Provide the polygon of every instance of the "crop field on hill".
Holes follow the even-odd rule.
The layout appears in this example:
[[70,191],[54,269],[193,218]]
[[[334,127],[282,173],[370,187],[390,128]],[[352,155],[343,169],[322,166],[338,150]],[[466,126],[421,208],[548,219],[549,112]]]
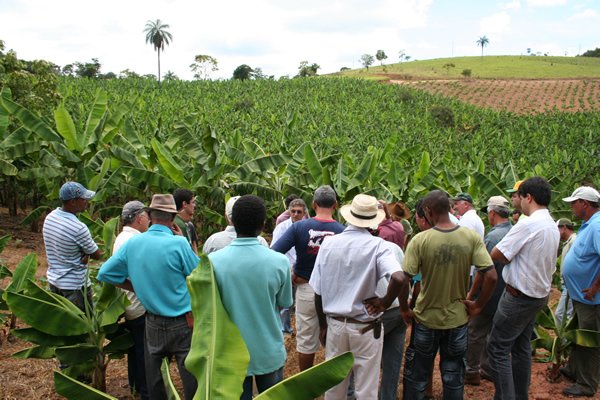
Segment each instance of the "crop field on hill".
[[391,82],[398,83],[422,90],[434,94],[463,101],[481,107],[513,112],[519,114],[529,114],[563,112],[600,111],[600,79],[564,79],[542,80],[466,80],[422,80],[418,81],[404,80],[391,80]]

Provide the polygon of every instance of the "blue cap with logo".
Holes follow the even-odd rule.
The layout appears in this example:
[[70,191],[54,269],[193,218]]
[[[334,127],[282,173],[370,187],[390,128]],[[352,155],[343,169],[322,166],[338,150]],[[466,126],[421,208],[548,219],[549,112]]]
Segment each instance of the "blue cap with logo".
[[81,198],[88,200],[92,198],[96,193],[96,192],[88,190],[84,186],[77,182],[69,181],[62,185],[59,192],[59,197],[61,201],[66,201],[74,199]]

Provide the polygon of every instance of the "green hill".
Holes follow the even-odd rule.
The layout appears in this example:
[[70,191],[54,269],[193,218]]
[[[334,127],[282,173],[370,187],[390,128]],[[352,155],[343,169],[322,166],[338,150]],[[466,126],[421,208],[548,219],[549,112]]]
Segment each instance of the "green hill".
[[433,79],[450,79],[463,78],[462,71],[470,68],[472,78],[529,79],[600,78],[600,58],[590,57],[512,56],[485,56],[483,57],[458,57],[406,62],[381,66],[373,66],[367,69],[350,70],[334,74],[339,76],[360,77],[370,79],[416,79],[420,78]]

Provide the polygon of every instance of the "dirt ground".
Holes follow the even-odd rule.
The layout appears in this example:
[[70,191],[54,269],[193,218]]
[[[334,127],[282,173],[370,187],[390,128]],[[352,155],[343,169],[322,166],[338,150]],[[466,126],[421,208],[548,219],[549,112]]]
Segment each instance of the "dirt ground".
[[[18,359],[12,358],[11,354],[30,346],[25,342],[17,339],[9,340],[0,332],[0,379],[0,400],[23,399],[61,399],[54,391],[52,371],[58,367],[54,360]],[[19,226],[20,218],[13,218],[8,216],[5,209],[0,209],[0,236],[9,234],[14,238],[0,256],[0,261],[12,270],[23,257],[30,252],[38,253],[40,265],[37,277],[45,277],[46,263],[41,234],[30,232],[28,228]],[[569,398],[562,395],[562,390],[571,384],[566,381],[551,384],[544,377],[549,364],[534,362],[532,368],[532,382],[530,390],[530,400],[544,400],[549,399],[558,400]],[[107,392],[120,399],[133,399],[128,390],[126,360],[111,360],[107,372]],[[465,386],[465,399],[492,399],[494,390],[493,384],[484,380],[479,387]],[[285,377],[290,376],[298,372],[297,360],[294,337],[287,335],[285,339],[288,352],[288,360],[285,367]],[[442,387],[437,365],[434,377],[434,391],[435,399],[442,399]],[[317,362],[322,361],[324,357],[322,349],[317,355]],[[0,287],[4,287],[9,283],[7,279],[0,281]],[[552,298],[556,301],[558,293],[555,289]],[[178,375],[174,369],[171,376]],[[401,384],[398,398],[401,398]]]
[[459,80],[417,80],[413,81],[401,80],[391,80],[390,82],[409,86],[447,97],[453,98],[476,105],[481,107],[509,111],[519,114],[534,114],[561,111],[566,112],[600,111],[600,79],[563,79],[545,80],[461,79]]

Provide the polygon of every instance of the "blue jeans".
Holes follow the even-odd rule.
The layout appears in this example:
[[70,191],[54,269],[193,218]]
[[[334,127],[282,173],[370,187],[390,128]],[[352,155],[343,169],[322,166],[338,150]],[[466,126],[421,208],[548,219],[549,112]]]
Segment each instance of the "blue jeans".
[[128,378],[130,389],[133,393],[139,393],[142,400],[149,400],[146,382],[145,361],[144,352],[145,354],[145,315],[144,315],[132,320],[126,320],[125,326],[130,332],[134,342],[133,346],[128,351],[127,359],[128,367]]
[[401,317],[398,308],[386,310],[382,317],[384,332],[382,359],[381,365],[382,367],[382,376],[379,397],[380,400],[395,400],[397,397],[397,392],[402,362],[406,330],[406,326]]
[[428,381],[433,372],[433,364],[439,348],[440,354],[440,365],[443,387],[443,400],[463,399],[464,387],[464,375],[465,371],[464,358],[467,349],[468,337],[468,324],[450,329],[430,329],[414,320],[410,343],[405,356],[404,383],[404,399],[423,400]]
[[184,362],[189,352],[192,335],[192,329],[188,325],[184,315],[177,317],[163,317],[147,313],[145,335],[146,346],[145,361],[147,386],[151,400],[162,400],[167,398],[164,384],[161,373],[162,360],[166,357],[170,360],[174,357],[176,361],[183,386],[186,400],[192,400],[197,388],[197,382],[195,378],[185,367]]
[[531,374],[531,346],[530,342],[537,313],[547,304],[548,297],[538,299],[521,295],[516,297],[505,291],[500,300],[495,314],[492,329],[488,341],[487,349],[491,372],[495,385],[495,390],[494,400],[527,400]]
[[283,366],[281,368],[273,372],[264,375],[246,376],[246,377],[243,383],[243,392],[239,400],[251,400],[253,392],[253,380],[255,381],[259,394],[266,390],[283,380]]
[[568,321],[573,315],[574,310],[573,309],[573,303],[570,297],[567,303],[568,292],[564,284],[562,286],[562,290],[560,299],[555,311],[555,315],[557,320],[558,320],[559,324],[562,323],[562,319],[566,309],[566,317]]

